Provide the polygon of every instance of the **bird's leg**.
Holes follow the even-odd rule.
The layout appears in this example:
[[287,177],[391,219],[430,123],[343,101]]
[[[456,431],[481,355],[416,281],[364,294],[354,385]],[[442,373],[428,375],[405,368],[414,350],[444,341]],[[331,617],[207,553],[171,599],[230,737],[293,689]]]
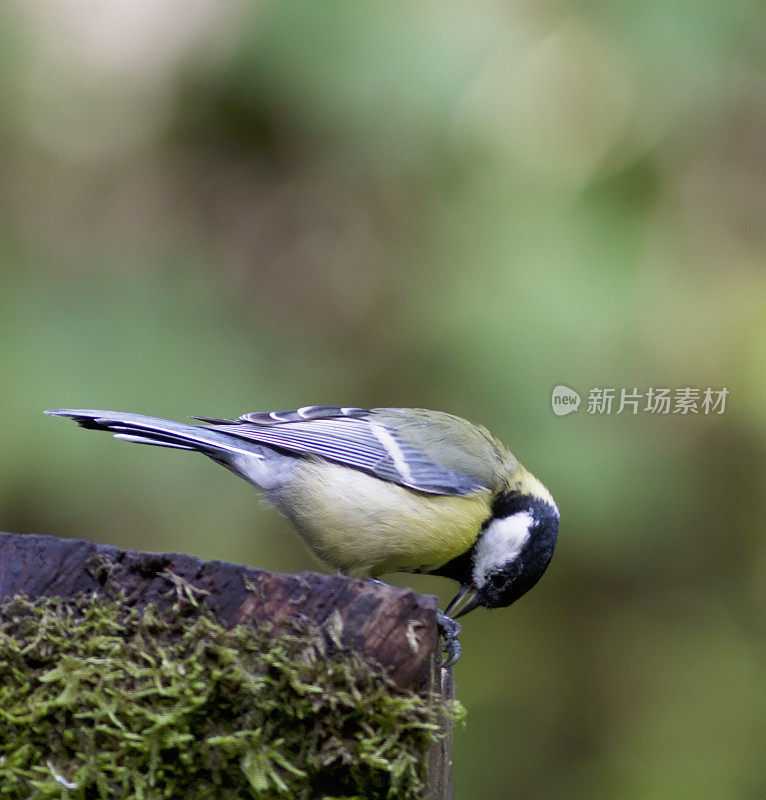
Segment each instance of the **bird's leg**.
[[458,622],[440,610],[437,610],[437,621],[440,632],[444,640],[443,645],[445,656],[442,666],[447,667],[452,667],[458,660],[461,654],[462,650],[461,646],[458,640],[462,627]]

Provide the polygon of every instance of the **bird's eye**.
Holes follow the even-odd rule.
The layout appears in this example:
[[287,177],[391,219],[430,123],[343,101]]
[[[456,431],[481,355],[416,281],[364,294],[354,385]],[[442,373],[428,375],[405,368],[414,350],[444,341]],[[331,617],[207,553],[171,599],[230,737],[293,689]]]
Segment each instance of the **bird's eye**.
[[500,588],[504,585],[505,581],[505,576],[501,573],[497,573],[491,576],[491,582],[496,588]]

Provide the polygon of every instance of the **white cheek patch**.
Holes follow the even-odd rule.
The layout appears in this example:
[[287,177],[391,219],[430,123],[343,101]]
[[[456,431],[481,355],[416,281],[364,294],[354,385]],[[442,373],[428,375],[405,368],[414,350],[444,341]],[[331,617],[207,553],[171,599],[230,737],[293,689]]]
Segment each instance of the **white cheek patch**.
[[530,536],[530,529],[534,522],[532,515],[528,512],[519,512],[510,516],[493,520],[482,535],[478,544],[474,563],[473,574],[474,586],[482,586],[488,574],[517,557]]

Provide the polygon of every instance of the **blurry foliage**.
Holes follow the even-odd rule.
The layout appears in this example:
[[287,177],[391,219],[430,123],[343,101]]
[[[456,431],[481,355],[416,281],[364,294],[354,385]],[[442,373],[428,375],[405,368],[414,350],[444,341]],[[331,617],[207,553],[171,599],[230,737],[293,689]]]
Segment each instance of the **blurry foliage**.
[[[37,0],[0,9],[0,60],[7,78],[0,88],[0,255],[0,360],[5,378],[1,397],[0,528],[83,536],[128,547],[180,550],[290,571],[315,566],[282,521],[257,503],[250,488],[199,457],[114,443],[41,417],[43,407],[107,407],[177,417],[326,403],[436,406],[484,423],[550,486],[564,515],[557,555],[541,586],[511,610],[468,617],[457,679],[470,722],[456,737],[456,797],[747,798],[766,795],[766,773],[758,750],[766,737],[764,625],[766,573],[764,502],[766,466],[766,150],[766,18],[755,0],[727,2],[425,4],[144,2],[93,6]],[[589,387],[728,387],[732,393],[723,416],[553,416],[549,391],[560,382],[586,394]],[[443,580],[396,579],[448,597]]]

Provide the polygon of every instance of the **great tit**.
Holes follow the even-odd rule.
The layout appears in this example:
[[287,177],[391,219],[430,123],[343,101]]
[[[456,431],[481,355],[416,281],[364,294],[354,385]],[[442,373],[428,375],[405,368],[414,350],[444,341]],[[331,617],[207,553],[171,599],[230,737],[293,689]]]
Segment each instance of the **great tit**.
[[495,608],[510,605],[536,584],[551,561],[559,525],[559,511],[550,493],[505,447],[484,428],[447,413],[421,409],[306,406],[293,411],[247,413],[235,420],[193,416],[205,425],[193,425],[129,413],[98,410],[58,409],[44,413],[72,418],[84,428],[108,431],[121,440],[201,452],[259,488],[270,502],[292,522],[319,560],[349,576],[373,577],[392,572],[431,573],[456,580],[461,588],[445,610],[452,664],[459,653],[456,618],[480,606]]

